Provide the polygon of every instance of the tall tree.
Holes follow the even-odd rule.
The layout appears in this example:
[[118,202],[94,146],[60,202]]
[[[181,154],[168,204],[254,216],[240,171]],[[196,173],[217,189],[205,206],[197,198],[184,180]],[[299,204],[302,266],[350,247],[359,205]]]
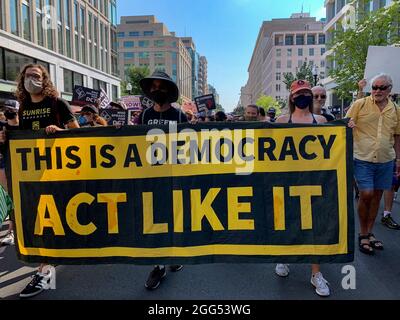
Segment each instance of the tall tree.
[[328,44],[328,49],[332,49],[333,53],[329,57],[330,62],[335,62],[335,67],[329,71],[329,75],[334,79],[337,85],[336,91],[339,96],[344,99],[352,99],[352,92],[357,91],[357,84],[359,80],[363,79],[368,51],[368,46],[386,46],[394,44],[400,44],[400,34],[399,30],[400,20],[400,2],[396,0],[387,8],[383,8],[373,12],[364,9],[369,5],[369,1],[361,0],[358,4],[356,11],[357,20],[355,24],[355,28],[346,28],[340,27],[333,33],[332,42]]
[[256,101],[256,105],[263,108],[265,111],[269,111],[267,110],[272,107],[275,108],[276,112],[276,115],[280,115],[281,113],[281,105],[271,96],[261,95],[259,99]]
[[297,71],[295,75],[294,74],[290,72],[288,73],[284,73],[283,76],[284,78],[283,83],[285,83],[286,87],[289,92],[290,88],[290,87],[293,81],[300,80],[306,80],[312,84],[314,83],[314,78],[312,72],[312,66],[306,62],[304,62],[300,68]]
[[147,67],[142,67],[132,66],[127,70],[126,81],[121,81],[122,95],[126,95],[130,93],[126,89],[126,87],[129,82],[132,86],[132,90],[129,91],[133,95],[141,95],[142,93],[141,86],[140,88],[139,81],[142,79],[150,75],[150,69]]

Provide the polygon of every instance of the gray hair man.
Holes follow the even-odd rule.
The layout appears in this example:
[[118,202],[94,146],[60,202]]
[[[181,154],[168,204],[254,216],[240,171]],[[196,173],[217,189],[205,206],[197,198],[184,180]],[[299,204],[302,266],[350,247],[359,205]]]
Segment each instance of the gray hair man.
[[381,198],[384,190],[392,189],[393,167],[395,166],[396,176],[400,175],[400,111],[389,98],[393,85],[392,78],[386,74],[380,74],[371,79],[372,89],[371,96],[355,101],[345,116],[350,119],[349,126],[353,128],[354,139],[354,174],[360,193],[358,204],[358,211],[360,224],[359,245],[359,250],[366,254],[374,254],[374,249],[383,250],[383,243],[376,239],[372,231],[378,211]]
[[325,117],[327,121],[331,121],[335,120],[335,117],[327,111],[325,107],[327,95],[326,90],[324,87],[320,86],[316,86],[312,88],[313,98],[313,113],[324,116]]

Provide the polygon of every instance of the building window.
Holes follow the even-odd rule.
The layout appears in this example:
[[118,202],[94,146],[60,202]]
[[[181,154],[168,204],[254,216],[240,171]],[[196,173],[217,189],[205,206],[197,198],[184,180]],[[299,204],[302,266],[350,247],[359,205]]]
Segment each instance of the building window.
[[125,52],[124,54],[124,58],[127,59],[133,59],[134,57],[134,52]]
[[66,31],[66,42],[67,56],[71,58],[72,57],[72,53],[71,38],[71,33],[69,28],[67,28]]
[[30,17],[30,13],[29,2],[23,2],[22,5],[22,17],[23,35],[24,39],[31,41],[31,36]]
[[129,36],[132,37],[138,37],[139,36],[139,32],[129,32]]
[[5,80],[11,81],[15,82],[21,70],[21,67],[27,64],[34,63],[36,63],[34,59],[24,55],[7,50],[4,50],[4,55],[5,76]]
[[302,60],[298,60],[298,68],[301,68],[303,64],[303,61]]
[[155,52],[154,55],[155,58],[164,58],[165,56],[164,52]]
[[281,57],[281,49],[276,49],[276,55],[277,57]]
[[292,62],[293,61],[289,60],[287,62],[287,68],[290,68],[288,69],[292,68]]
[[324,68],[325,66],[325,61],[323,60],[321,60],[320,64],[321,68]]
[[143,35],[146,36],[153,36],[154,35],[154,31],[144,31]]
[[314,66],[314,61],[313,60],[309,60],[309,66],[312,66],[310,67]]
[[314,48],[309,48],[309,56],[314,56]]
[[81,35],[84,35],[86,33],[85,30],[85,10],[82,6],[80,9],[81,14],[80,12],[80,22]]
[[140,52],[138,53],[139,57],[140,58],[149,58],[149,52]]
[[326,50],[325,48],[321,48],[321,56],[323,56],[325,54]]
[[148,47],[149,45],[149,41],[147,40],[141,40],[143,41],[139,41],[139,47]]
[[75,44],[75,60],[80,61],[81,61],[80,56],[80,47],[79,49],[80,43],[78,34],[75,34],[75,41],[74,46]]
[[118,97],[118,87],[114,85],[112,85],[112,101],[117,101]]
[[118,32],[117,35],[118,38],[124,38],[125,36],[125,32]]
[[114,0],[110,0],[109,11],[109,18],[113,26],[116,26],[117,22],[117,16],[116,5],[116,1]]
[[315,35],[307,35],[307,44],[310,45],[314,45],[316,44],[315,41],[316,43],[315,39]]
[[106,93],[107,91],[107,86],[106,82],[104,82],[100,80],[94,79],[93,77],[93,89],[97,90],[101,90],[102,88]]
[[61,54],[63,54],[63,36],[62,27],[59,23],[57,27],[58,39],[58,52]]
[[276,81],[280,81],[281,79],[281,73],[276,73]]
[[154,42],[154,46],[157,47],[163,47],[165,45],[165,41],[163,40],[155,40]]
[[281,68],[281,61],[279,60],[277,61],[276,62],[276,68],[279,69]]
[[280,46],[283,45],[283,36],[281,35],[276,35],[275,38],[275,44],[276,46]]
[[325,34],[319,34],[319,43],[320,45],[324,45],[325,43]]
[[156,64],[155,66],[155,70],[165,72],[166,70],[166,68],[164,64]]
[[298,56],[303,56],[303,50],[304,49],[300,48],[298,50]]
[[46,32],[47,42],[47,48],[51,50],[55,50],[53,39],[54,39],[53,30],[53,28],[51,27],[53,23],[51,15],[51,10],[50,8],[51,2],[50,0],[46,0],[46,4],[47,12],[43,13],[46,15],[46,22],[48,27]]
[[75,86],[77,85],[82,86],[83,84],[83,75],[79,73],[75,72],[72,71],[67,69],[63,69],[64,83],[64,92],[71,93],[72,93]]
[[296,35],[296,45],[304,45],[304,35]]
[[41,11],[36,11],[36,25],[37,37],[37,41],[38,45],[43,46],[44,46],[44,32],[42,22],[42,20],[44,16],[42,15]]
[[276,84],[276,91],[279,92],[281,91],[281,85],[280,84]]
[[292,56],[292,49],[287,49],[287,56],[290,57]]
[[292,35],[286,35],[285,38],[285,45],[294,45],[294,39],[293,41],[294,36]]
[[134,42],[132,41],[124,41],[124,48],[133,48],[134,46]]
[[81,38],[81,57],[82,57],[81,61],[86,64],[87,63],[86,54],[86,43],[85,38]]
[[[4,5],[3,0],[0,0],[0,29],[5,29],[4,22]],[[1,73],[0,75],[1,77]]]

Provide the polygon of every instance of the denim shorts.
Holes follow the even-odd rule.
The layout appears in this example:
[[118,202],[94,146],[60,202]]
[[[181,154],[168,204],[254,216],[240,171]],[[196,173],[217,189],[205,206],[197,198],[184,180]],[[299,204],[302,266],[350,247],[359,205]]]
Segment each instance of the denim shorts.
[[385,163],[375,163],[354,159],[354,173],[355,177],[359,190],[387,190],[391,189],[392,185],[393,175],[393,160]]

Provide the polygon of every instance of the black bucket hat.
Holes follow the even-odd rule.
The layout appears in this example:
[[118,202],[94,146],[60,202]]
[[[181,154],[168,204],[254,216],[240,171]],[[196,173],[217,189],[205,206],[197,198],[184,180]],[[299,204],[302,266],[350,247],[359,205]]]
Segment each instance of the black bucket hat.
[[155,71],[151,76],[141,79],[139,83],[144,94],[149,97],[150,91],[152,84],[153,80],[162,80],[166,83],[168,90],[168,103],[172,103],[177,101],[179,97],[179,90],[176,84],[167,73],[160,71]]

